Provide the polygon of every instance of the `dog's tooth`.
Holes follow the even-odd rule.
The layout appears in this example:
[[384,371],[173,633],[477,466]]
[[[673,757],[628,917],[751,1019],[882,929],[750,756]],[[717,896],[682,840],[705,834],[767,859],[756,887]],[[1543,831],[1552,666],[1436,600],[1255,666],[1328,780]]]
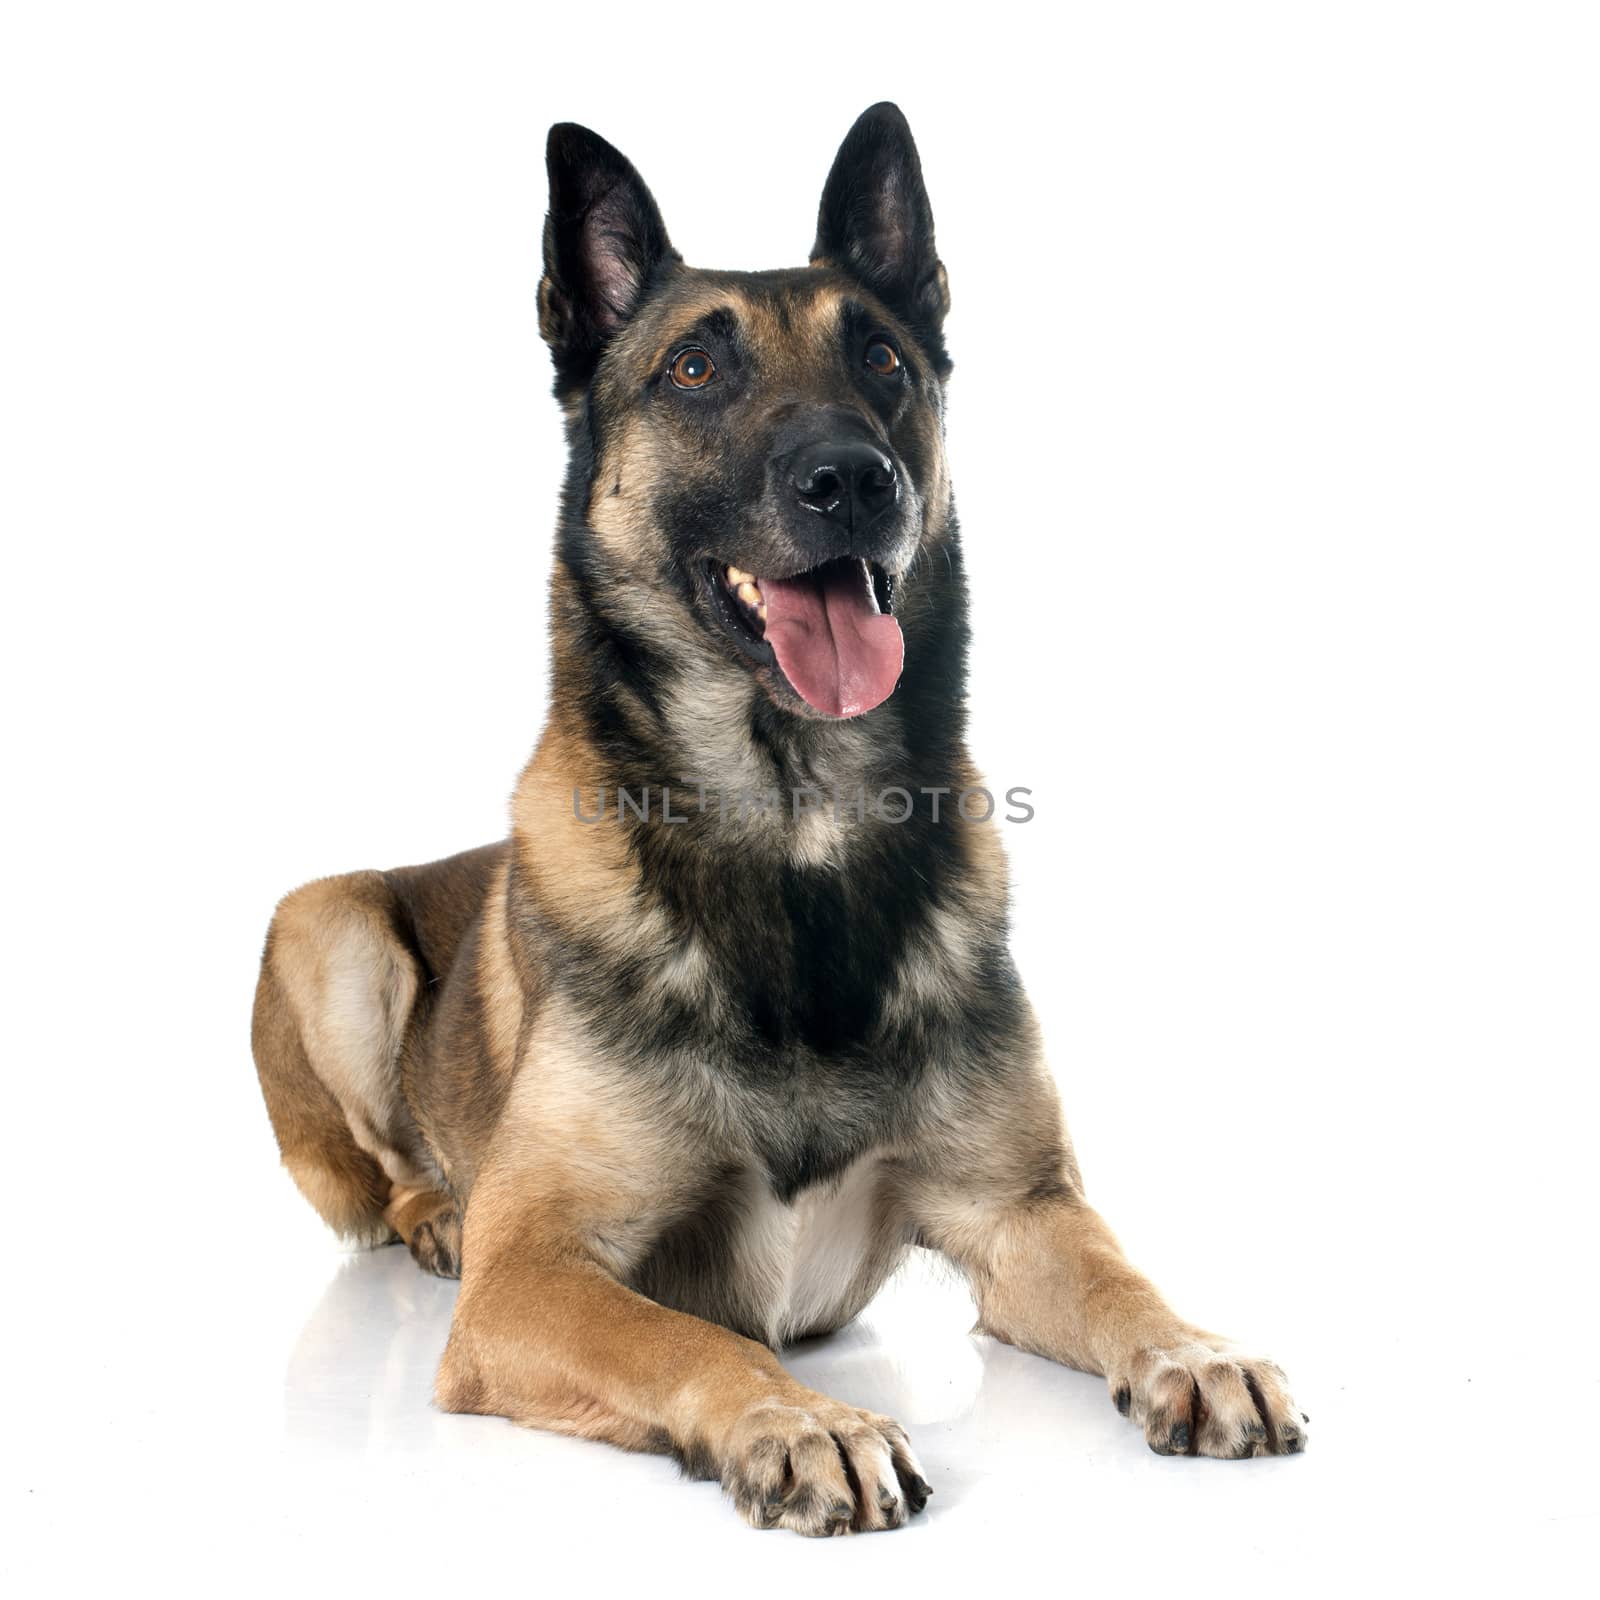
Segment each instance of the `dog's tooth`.
[[753,581],[753,575],[745,572],[735,566],[729,565],[726,570],[728,582],[737,590],[741,585]]
[[742,601],[753,608],[760,607],[763,603],[761,592],[753,580],[747,579],[738,586],[736,593]]
[[767,605],[763,600],[756,608],[756,613],[760,620],[765,621],[767,617]]

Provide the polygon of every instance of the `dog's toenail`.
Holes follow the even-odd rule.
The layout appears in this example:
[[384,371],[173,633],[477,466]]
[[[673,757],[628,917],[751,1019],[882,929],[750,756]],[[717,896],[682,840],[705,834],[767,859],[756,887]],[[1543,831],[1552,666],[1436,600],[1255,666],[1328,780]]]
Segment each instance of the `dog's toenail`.
[[1131,1391],[1126,1385],[1116,1391],[1114,1398],[1115,1405],[1120,1414],[1127,1416],[1131,1406]]

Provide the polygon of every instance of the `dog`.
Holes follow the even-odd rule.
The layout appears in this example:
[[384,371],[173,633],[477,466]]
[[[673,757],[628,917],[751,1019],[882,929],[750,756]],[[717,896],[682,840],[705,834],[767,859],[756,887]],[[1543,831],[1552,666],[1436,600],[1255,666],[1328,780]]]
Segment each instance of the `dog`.
[[989,1335],[1106,1380],[1112,1400],[1158,1453],[1234,1458],[1300,1452],[1307,1430],[1278,1366],[1182,1319],[1131,1265],[1085,1195],[1033,1016],[1007,949],[1007,866],[963,737],[968,591],[944,446],[949,292],[917,151],[903,115],[885,102],[857,119],[826,178],[808,266],[755,273],[686,267],[641,176],[612,145],[576,124],[551,129],[539,312],[569,447],[551,591],[552,710],[514,795],[510,839],[427,866],[355,873],[303,886],[281,902],[268,932],[252,1026],[257,1073],[286,1168],[333,1229],[368,1246],[403,1241],[423,1269],[462,1280],[434,1391],[438,1405],[676,1457],[689,1476],[718,1478],[747,1522],[812,1535],[897,1528],[932,1492],[905,1431],[892,1419],[804,1388],[778,1361],[785,1343],[838,1329],[861,1311],[912,1244],[942,1253],[967,1276]]

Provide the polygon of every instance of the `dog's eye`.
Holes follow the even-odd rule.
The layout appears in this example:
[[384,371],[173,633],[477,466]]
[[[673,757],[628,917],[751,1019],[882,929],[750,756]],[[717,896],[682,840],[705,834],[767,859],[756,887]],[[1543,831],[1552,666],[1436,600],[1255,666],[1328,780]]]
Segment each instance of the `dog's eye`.
[[674,359],[669,370],[672,382],[682,389],[697,389],[706,385],[715,374],[715,367],[706,351],[698,348],[690,348],[679,353]]
[[892,346],[882,339],[877,339],[869,343],[865,352],[866,363],[877,374],[887,376],[899,370],[901,364],[899,356]]

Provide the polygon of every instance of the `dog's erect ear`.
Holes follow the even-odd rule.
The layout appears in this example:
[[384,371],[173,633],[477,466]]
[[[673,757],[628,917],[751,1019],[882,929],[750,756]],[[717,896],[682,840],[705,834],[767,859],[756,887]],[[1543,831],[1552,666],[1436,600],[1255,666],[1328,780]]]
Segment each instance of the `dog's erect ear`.
[[630,162],[604,139],[578,124],[562,123],[550,128],[547,150],[550,197],[544,232],[544,275],[539,288],[540,328],[554,355],[559,388],[587,381],[606,341],[631,318],[658,273],[680,259],[672,247],[654,199]]
[[845,138],[825,184],[811,261],[850,271],[914,327],[937,338],[950,301],[945,270],[936,253],[932,213],[910,127],[897,105],[884,101],[861,114]]

